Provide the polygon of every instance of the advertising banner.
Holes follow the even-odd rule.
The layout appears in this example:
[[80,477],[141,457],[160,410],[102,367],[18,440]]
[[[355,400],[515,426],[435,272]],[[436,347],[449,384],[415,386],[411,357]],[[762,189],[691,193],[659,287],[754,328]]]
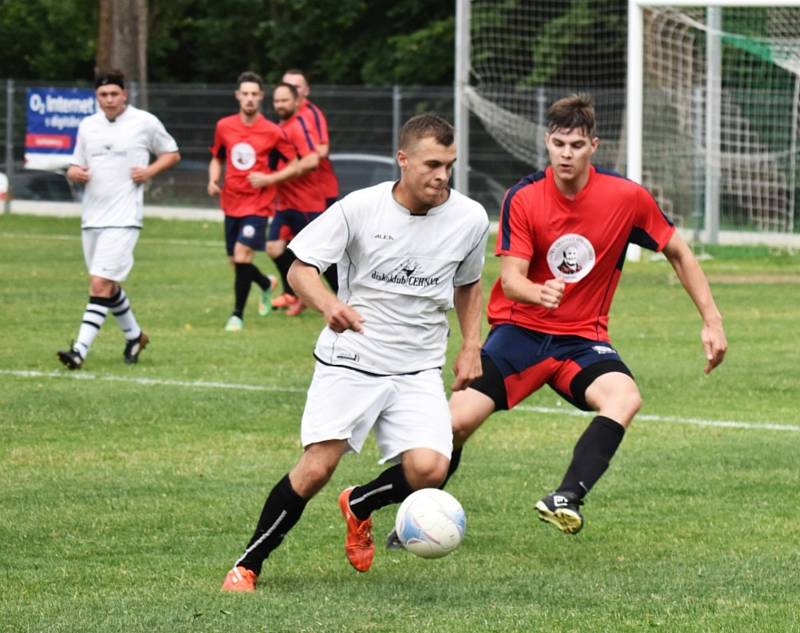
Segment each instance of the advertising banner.
[[25,168],[58,171],[67,169],[74,147],[79,124],[84,117],[94,113],[96,108],[95,92],[90,89],[68,88],[48,88],[27,88],[27,124],[25,142]]

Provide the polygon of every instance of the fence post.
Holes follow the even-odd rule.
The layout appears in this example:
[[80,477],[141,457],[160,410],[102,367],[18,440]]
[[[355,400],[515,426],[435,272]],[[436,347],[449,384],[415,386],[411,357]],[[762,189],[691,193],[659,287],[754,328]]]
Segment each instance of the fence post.
[[[399,131],[401,124],[401,102],[402,100],[401,87],[395,84],[393,87],[392,100],[392,158],[395,157],[399,148]],[[393,168],[393,178],[397,179],[399,175],[399,169],[395,161]]]
[[14,80],[10,78],[6,80],[6,138],[5,149],[6,175],[8,180],[8,184],[6,196],[4,203],[4,213],[8,214],[11,210],[11,197],[14,191],[13,183],[14,179],[13,149],[14,113]]

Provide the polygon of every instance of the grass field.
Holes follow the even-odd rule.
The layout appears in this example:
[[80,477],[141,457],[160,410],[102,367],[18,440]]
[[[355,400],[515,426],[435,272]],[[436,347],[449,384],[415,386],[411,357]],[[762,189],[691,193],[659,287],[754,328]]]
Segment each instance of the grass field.
[[[277,313],[259,320],[252,296],[244,332],[235,336],[221,330],[232,303],[232,275],[224,258],[220,224],[149,220],[137,249],[137,265],[126,287],[137,314],[153,341],[136,367],[122,364],[123,339],[112,318],[105,324],[81,373],[62,370],[54,354],[74,337],[87,295],[77,220],[0,215],[0,631],[28,632],[339,631],[454,631],[640,632],[645,630],[721,632],[800,632],[800,467],[800,385],[795,344],[800,313],[800,255],[763,249],[716,248],[705,265],[725,319],[731,349],[724,365],[705,377],[697,314],[664,260],[627,264],[612,316],[612,337],[638,379],[646,404],[607,474],[588,498],[584,532],[570,538],[535,520],[531,505],[560,480],[575,441],[587,422],[545,389],[518,410],[493,417],[466,447],[461,468],[449,487],[468,512],[468,535],[460,550],[437,562],[379,549],[371,572],[360,576],[349,567],[342,552],[343,526],[335,501],[340,488],[379,473],[372,441],[360,457],[345,457],[331,484],[308,507],[302,521],[266,564],[256,595],[221,595],[219,583],[250,535],[266,492],[299,456],[298,427],[321,318],[309,312],[294,320]],[[388,508],[375,515],[377,538],[389,531],[395,513]],[[497,261],[487,258],[486,287],[497,272]]]

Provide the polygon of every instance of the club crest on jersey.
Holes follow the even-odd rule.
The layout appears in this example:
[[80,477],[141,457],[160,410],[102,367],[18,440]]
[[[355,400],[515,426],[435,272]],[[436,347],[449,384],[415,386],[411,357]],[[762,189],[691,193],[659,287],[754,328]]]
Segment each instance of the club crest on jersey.
[[256,161],[256,153],[254,148],[249,144],[245,142],[241,142],[234,145],[231,150],[231,162],[234,167],[240,170],[247,170],[253,167]]
[[387,273],[376,270],[372,272],[371,277],[375,280],[398,285],[412,287],[425,287],[438,285],[440,280],[438,276],[424,276],[421,266],[418,262],[409,258],[405,260],[398,266]]
[[561,278],[568,283],[574,283],[585,277],[593,268],[596,262],[594,248],[589,240],[578,234],[565,234],[552,243],[547,253],[547,262],[553,276]]

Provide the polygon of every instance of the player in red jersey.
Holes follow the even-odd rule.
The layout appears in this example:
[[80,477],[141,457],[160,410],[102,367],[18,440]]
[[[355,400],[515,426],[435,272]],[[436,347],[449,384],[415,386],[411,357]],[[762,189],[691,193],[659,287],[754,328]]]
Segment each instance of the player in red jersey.
[[307,126],[315,128],[319,141],[317,148],[317,152],[320,157],[320,163],[318,167],[319,183],[326,201],[326,209],[339,199],[339,184],[331,162],[328,157],[330,145],[327,120],[322,110],[308,99],[310,92],[310,87],[303,71],[298,69],[290,69],[285,72],[282,82],[295,86],[298,92],[298,107],[297,114],[304,119]]
[[[210,196],[219,195],[225,218],[225,233],[227,254],[235,269],[235,307],[225,327],[226,331],[240,331],[243,327],[244,310],[252,282],[263,290],[258,312],[263,315],[268,314],[270,307],[269,295],[274,280],[263,274],[253,263],[254,252],[265,250],[267,221],[272,216],[278,184],[297,175],[296,151],[278,126],[265,118],[261,112],[261,105],[264,97],[263,82],[260,76],[251,72],[244,72],[238,78],[235,96],[240,106],[239,112],[221,119],[217,122],[209,167],[209,180],[207,189]],[[281,156],[286,164],[280,171],[275,169]],[[224,186],[219,185],[225,161]]]
[[287,278],[289,268],[294,260],[292,253],[286,249],[287,242],[285,238],[287,227],[293,237],[325,210],[325,200],[320,187],[317,169],[320,159],[316,149],[320,141],[314,128],[307,125],[304,119],[298,115],[298,92],[292,84],[280,83],[275,88],[273,94],[274,109],[280,120],[280,126],[285,135],[294,146],[299,160],[295,162],[300,176],[280,184],[275,217],[270,227],[267,252],[273,259],[282,276],[284,287],[284,294],[289,295],[286,315],[293,316],[300,314],[305,308],[304,304],[295,296]]
[[[501,276],[493,286],[487,314],[492,328],[482,348],[483,375],[463,391],[454,392],[450,400],[455,443],[448,478],[457,469],[464,441],[495,411],[511,408],[546,384],[576,407],[597,413],[575,445],[572,460],[560,485],[534,505],[540,518],[573,535],[584,526],[579,508],[585,495],[604,473],[642,401],[632,374],[608,340],[608,315],[629,242],[664,253],[703,319],[701,338],[707,362],[706,374],[721,363],[728,347],[721,318],[705,276],[692,253],[646,189],[614,173],[592,167],[591,159],[600,142],[595,134],[595,117],[591,97],[577,94],[557,101],[548,110],[546,142],[550,164],[544,171],[524,178],[506,193],[501,210],[496,252],[501,258]],[[393,546],[393,533],[386,545]]]

